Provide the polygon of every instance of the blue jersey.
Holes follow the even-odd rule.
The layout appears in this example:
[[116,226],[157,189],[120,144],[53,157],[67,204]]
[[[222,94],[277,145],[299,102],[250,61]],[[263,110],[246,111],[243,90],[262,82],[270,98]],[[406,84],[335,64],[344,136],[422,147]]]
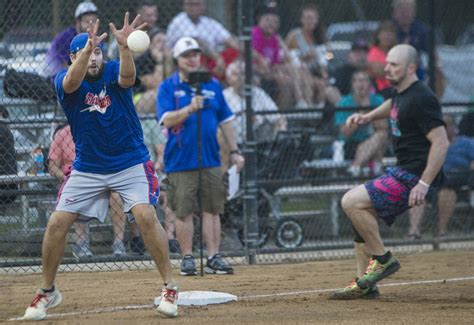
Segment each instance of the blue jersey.
[[454,171],[468,171],[472,162],[474,161],[474,139],[463,135],[458,135],[455,139],[451,144],[446,155],[446,157],[443,168],[443,171],[447,173]]
[[84,172],[103,174],[115,173],[135,165],[146,162],[149,158],[149,154],[143,140],[142,128],[132,101],[132,93],[130,89],[121,88],[118,83],[119,69],[119,61],[105,62],[101,79],[92,82],[83,80],[80,87],[75,92],[68,94],[64,93],[63,82],[67,70],[59,72],[55,79],[55,86],[58,99],[67,117],[76,148],[76,157],[73,164],[73,168],[79,171]]
[[[219,146],[217,140],[217,129],[220,124],[230,121],[234,116],[224,98],[221,85],[217,80],[214,79],[201,85],[202,93],[205,98],[204,102],[204,106],[201,112],[201,133],[202,155],[202,163],[200,167],[205,168],[216,167],[220,166],[220,161]],[[197,125],[197,113],[192,113],[183,123],[168,130],[169,137],[165,149],[164,158],[165,172],[170,173],[174,172],[194,170],[199,167],[198,160]],[[160,87],[157,97],[157,117],[160,121],[166,113],[182,108],[190,104],[191,100],[195,93],[186,82],[181,82],[177,72],[163,82]]]

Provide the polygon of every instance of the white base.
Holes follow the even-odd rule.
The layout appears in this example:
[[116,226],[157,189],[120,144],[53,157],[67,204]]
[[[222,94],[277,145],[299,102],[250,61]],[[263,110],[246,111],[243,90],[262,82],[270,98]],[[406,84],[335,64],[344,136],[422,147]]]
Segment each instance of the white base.
[[[178,305],[185,306],[199,306],[213,304],[219,304],[228,302],[233,301],[238,301],[237,296],[230,294],[221,292],[205,291],[185,291],[178,293]],[[157,297],[154,301],[155,306],[160,304],[161,297]]]

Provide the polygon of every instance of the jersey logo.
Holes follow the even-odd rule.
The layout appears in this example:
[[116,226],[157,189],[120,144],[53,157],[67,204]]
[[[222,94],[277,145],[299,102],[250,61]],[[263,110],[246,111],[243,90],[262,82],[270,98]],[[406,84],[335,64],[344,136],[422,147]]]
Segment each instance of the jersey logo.
[[390,113],[390,125],[393,137],[394,136],[400,137],[401,136],[401,132],[399,128],[398,112],[398,108],[395,102],[393,102]]
[[203,89],[202,92],[203,96],[207,99],[211,99],[211,100],[215,98],[216,95],[214,91],[205,89]]
[[81,112],[88,111],[90,112],[97,111],[102,114],[106,114],[105,113],[107,109],[111,104],[111,100],[110,97],[106,94],[106,90],[104,88],[99,94],[99,95],[88,92],[85,99],[85,103],[90,106],[82,110],[81,111]]
[[183,97],[187,96],[186,95],[186,92],[183,90],[175,90],[174,92],[174,96],[178,98]]

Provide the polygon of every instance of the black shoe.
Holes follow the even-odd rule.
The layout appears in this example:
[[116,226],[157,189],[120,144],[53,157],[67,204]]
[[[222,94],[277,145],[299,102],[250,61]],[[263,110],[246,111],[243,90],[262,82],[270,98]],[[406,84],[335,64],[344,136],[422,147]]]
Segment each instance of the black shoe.
[[205,272],[209,274],[233,274],[234,272],[232,267],[224,260],[220,254],[215,254],[214,256],[209,259],[208,260],[204,269]]
[[139,237],[133,237],[131,240],[130,245],[130,249],[132,253],[139,255],[143,255],[145,252],[145,246],[142,238],[138,236]]
[[195,264],[194,257],[191,255],[185,255],[181,263],[181,270],[180,274],[184,276],[190,276],[197,275],[197,272]]
[[180,253],[180,249],[179,242],[175,239],[170,239],[169,242],[169,252],[172,253]]

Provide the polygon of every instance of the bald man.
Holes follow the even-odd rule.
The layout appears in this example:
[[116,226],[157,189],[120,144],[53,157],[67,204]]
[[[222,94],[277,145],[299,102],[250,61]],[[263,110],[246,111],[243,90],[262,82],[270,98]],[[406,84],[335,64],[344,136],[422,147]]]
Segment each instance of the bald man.
[[357,268],[357,276],[350,285],[332,295],[331,299],[341,299],[376,298],[379,294],[377,282],[400,270],[400,263],[384,246],[379,232],[378,223],[379,218],[389,226],[395,221],[396,217],[412,207],[422,205],[429,190],[439,184],[441,177],[441,170],[449,144],[439,102],[431,90],[418,80],[416,73],[418,58],[417,52],[412,46],[403,44],[393,47],[388,53],[385,71],[386,76],[396,91],[394,95],[377,108],[365,114],[354,113],[346,120],[348,125],[361,125],[382,119],[389,119],[397,162],[396,166],[387,169],[385,174],[376,179],[352,189],[344,195],[341,202],[343,209],[351,221],[355,232],[355,253]]

